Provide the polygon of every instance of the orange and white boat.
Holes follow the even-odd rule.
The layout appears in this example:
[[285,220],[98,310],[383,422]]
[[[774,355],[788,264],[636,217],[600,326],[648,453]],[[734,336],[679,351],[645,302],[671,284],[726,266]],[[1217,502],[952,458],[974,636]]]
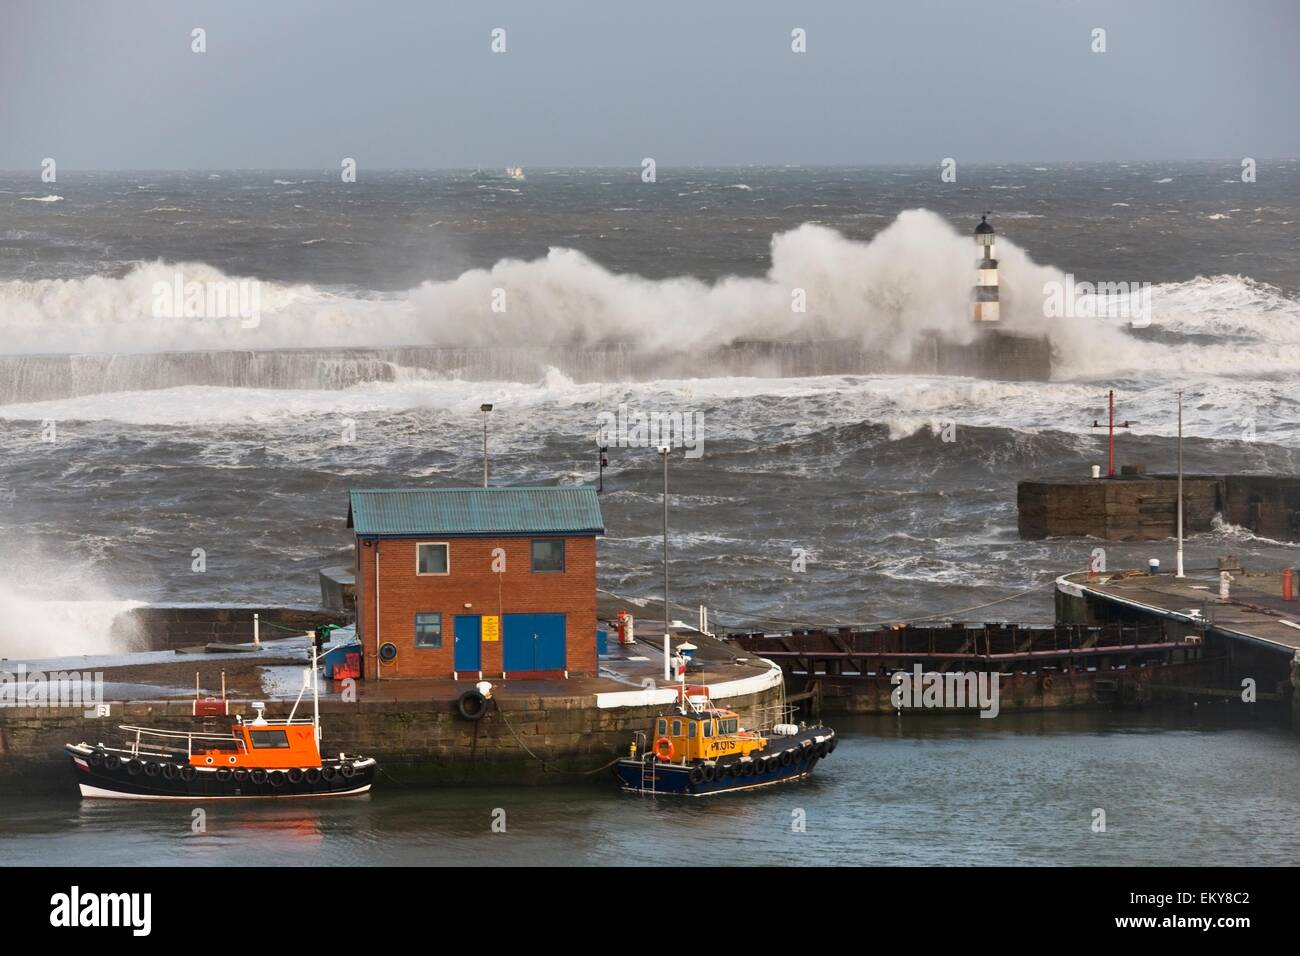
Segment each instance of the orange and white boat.
[[[320,750],[321,733],[314,653],[309,674],[313,692],[313,717],[294,719],[308,682],[286,720],[266,719],[264,703],[253,703],[256,718],[247,722],[235,715],[228,733],[188,732],[121,726],[129,741],[119,746],[85,742],[65,745],[83,797],[124,799],[189,800],[346,796],[368,793],[377,764],[373,758],[346,755],[323,757]],[[220,715],[227,711],[223,700],[195,703],[195,713],[215,716],[211,704],[219,705]]]

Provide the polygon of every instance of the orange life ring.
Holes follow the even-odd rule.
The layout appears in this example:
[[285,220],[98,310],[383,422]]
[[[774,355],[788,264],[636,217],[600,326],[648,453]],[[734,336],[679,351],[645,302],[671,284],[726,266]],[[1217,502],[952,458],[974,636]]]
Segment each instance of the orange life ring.
[[[671,761],[675,754],[675,749],[672,740],[665,736],[660,738],[655,742],[654,752],[657,758],[666,761]],[[666,753],[664,748],[666,744]]]

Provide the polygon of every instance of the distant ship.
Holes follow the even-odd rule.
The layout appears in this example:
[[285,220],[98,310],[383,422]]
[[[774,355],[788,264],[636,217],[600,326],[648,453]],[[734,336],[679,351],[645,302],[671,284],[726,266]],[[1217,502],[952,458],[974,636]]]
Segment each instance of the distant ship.
[[478,180],[499,181],[506,181],[525,182],[526,178],[523,168],[519,166],[512,166],[505,169],[504,175],[500,174],[485,172],[480,168],[476,168],[473,178]]

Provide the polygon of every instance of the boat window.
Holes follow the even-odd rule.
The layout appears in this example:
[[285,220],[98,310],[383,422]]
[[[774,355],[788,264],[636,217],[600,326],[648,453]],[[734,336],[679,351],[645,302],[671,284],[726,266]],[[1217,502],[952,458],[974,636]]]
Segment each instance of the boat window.
[[710,738],[714,736],[714,728],[712,720],[707,720],[702,722],[703,732],[703,737]]
[[672,736],[676,737],[681,736],[682,730],[682,725],[680,720],[674,720],[672,726]]
[[658,722],[658,735],[662,736],[666,735],[667,731],[667,721],[664,719],[660,719]]
[[694,739],[697,734],[697,723],[693,721],[688,724],[688,739]]
[[251,741],[254,748],[271,748],[280,749],[289,747],[286,730],[255,730],[250,732]]
[[736,734],[738,727],[738,718],[727,718],[719,721],[719,732],[723,735]]

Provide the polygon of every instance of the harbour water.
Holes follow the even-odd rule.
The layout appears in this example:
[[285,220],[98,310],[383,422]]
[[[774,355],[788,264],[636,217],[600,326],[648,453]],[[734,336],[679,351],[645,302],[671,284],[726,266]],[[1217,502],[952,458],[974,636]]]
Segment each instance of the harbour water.
[[[622,794],[603,774],[580,786],[424,790],[395,787],[396,769],[368,797],[335,801],[276,801],[207,807],[203,832],[194,832],[194,807],[0,793],[0,861],[7,865],[418,865],[808,864],[863,865],[1292,865],[1300,831],[1300,738],[1285,729],[1227,720],[1212,709],[1197,713],[1006,714],[994,721],[944,716],[838,719],[841,745],[807,783],[720,798],[688,799]],[[1105,832],[1094,830],[1098,810],[1105,810]]]

